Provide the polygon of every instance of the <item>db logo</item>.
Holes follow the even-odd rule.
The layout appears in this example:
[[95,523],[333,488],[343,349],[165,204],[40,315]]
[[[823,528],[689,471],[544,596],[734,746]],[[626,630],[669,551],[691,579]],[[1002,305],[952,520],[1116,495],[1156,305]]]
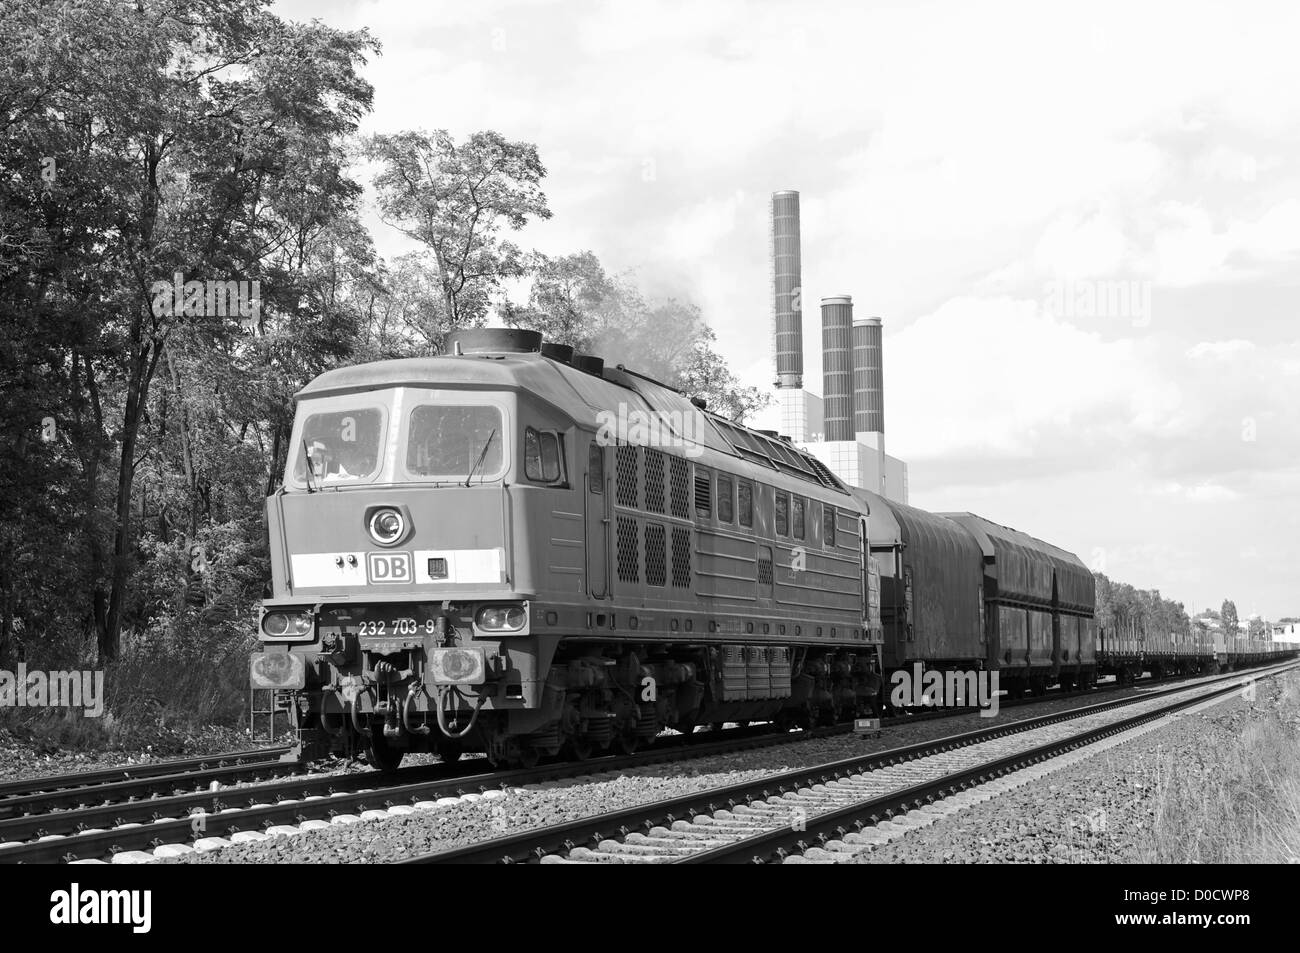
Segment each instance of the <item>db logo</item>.
[[372,552],[367,554],[368,579],[372,583],[412,583],[412,562],[410,553]]

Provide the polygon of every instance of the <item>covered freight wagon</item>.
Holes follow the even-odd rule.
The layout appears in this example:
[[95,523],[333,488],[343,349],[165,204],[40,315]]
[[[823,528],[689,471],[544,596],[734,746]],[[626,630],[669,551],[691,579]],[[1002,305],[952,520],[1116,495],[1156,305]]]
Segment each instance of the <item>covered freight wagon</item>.
[[883,658],[886,669],[903,668],[918,660],[933,668],[982,668],[987,655],[982,614],[984,605],[982,553],[972,536],[950,520],[861,490],[851,491],[867,511],[871,554],[880,565],[881,589],[881,622],[884,634]]
[[1012,691],[1025,687],[1041,692],[1054,680],[1089,682],[1095,677],[1094,583],[1092,574],[1077,556],[1036,538],[971,513],[946,513],[941,516],[963,527],[980,546],[983,565],[983,587],[990,666],[1002,669],[1003,684]]

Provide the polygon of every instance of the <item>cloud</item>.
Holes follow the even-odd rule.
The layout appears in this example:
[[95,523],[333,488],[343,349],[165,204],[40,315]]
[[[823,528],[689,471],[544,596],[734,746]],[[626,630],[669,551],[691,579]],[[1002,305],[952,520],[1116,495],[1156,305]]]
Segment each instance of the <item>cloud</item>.
[[1117,382],[1136,380],[1139,361],[1132,341],[1104,341],[1099,333],[1086,331],[1044,313],[1036,302],[1006,298],[955,298],[886,339],[886,410],[889,430],[899,432],[893,447],[919,461],[972,452],[998,457],[1025,458],[1098,415],[1143,420],[1171,399],[1159,389],[1120,387]]
[[1224,486],[1210,483],[1205,483],[1194,486],[1187,486],[1177,483],[1170,483],[1154,490],[1157,495],[1167,496],[1184,499],[1191,502],[1206,503],[1216,503],[1236,500],[1241,498],[1241,494]]
[[1187,356],[1192,359],[1228,359],[1254,349],[1255,345],[1253,342],[1241,339],[1233,339],[1223,341],[1201,342],[1187,350]]

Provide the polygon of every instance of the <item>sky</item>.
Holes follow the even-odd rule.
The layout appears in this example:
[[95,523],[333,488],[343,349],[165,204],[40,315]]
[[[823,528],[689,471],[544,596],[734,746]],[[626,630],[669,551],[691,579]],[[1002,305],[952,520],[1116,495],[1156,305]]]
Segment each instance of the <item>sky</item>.
[[[883,318],[888,450],[909,463],[910,503],[930,510],[969,510],[1059,544],[1110,576],[1202,610],[1232,597],[1241,615],[1300,616],[1300,15],[1300,5],[1284,3],[961,3],[465,0],[284,0],[273,7],[283,17],[372,30],[384,50],[364,68],[376,98],[363,132],[447,128],[457,139],[484,128],[539,146],[552,218],[514,235],[519,244],[555,255],[590,249],[613,272],[632,269],[647,293],[687,298],[701,306],[730,365],[746,383],[769,388],[774,376],[770,327],[769,194],[781,188],[801,191],[804,302],[851,293],[857,315]],[[820,393],[820,324],[816,307],[804,305],[805,386]],[[409,249],[404,238],[372,217],[377,246],[389,256]]]

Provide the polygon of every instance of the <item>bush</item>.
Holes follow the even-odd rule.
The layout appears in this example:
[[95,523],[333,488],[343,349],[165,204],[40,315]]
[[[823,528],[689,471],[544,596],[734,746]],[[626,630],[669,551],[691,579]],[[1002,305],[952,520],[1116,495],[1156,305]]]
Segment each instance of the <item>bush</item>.
[[[248,624],[213,620],[201,611],[186,608],[177,618],[159,617],[145,630],[124,635],[120,657],[103,669],[103,714],[89,718],[82,710],[51,708],[0,708],[0,724],[44,753],[74,749],[134,749],[150,747],[164,751],[184,751],[189,741],[216,728],[234,732],[246,728],[248,708],[248,658],[258,643]],[[94,645],[89,643],[51,657],[28,659],[28,670],[94,670]]]

